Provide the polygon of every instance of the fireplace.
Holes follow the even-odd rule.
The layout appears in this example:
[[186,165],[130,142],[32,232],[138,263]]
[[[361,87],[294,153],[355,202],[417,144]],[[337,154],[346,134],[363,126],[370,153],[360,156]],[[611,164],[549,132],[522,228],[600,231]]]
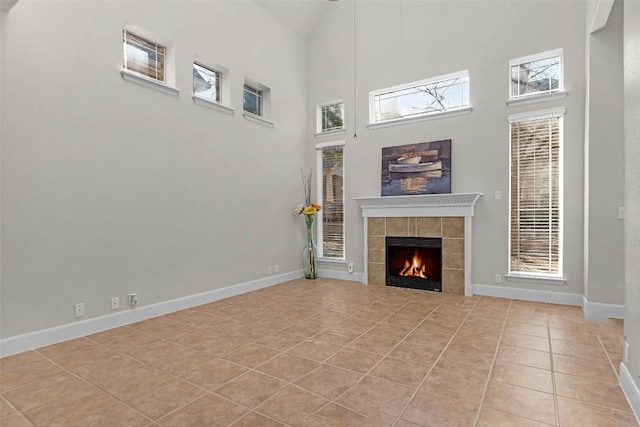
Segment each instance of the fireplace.
[[392,286],[442,292],[442,239],[426,237],[397,237],[387,236],[385,240],[386,264],[386,285]]

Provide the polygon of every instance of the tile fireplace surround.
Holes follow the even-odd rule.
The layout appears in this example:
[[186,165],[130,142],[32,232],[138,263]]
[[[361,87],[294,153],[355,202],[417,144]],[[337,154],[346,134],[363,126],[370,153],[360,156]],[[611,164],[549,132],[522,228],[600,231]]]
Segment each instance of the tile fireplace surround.
[[364,222],[364,262],[365,268],[363,283],[385,285],[385,236],[405,237],[442,237],[442,292],[471,296],[471,258],[472,220],[475,204],[482,193],[454,193],[411,196],[363,197],[353,199],[360,205]]

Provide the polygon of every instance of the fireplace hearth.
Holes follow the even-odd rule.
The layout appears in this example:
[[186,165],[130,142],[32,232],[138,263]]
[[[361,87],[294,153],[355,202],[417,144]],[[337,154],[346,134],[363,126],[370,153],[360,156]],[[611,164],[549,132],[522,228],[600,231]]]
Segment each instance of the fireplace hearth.
[[416,237],[399,237],[387,236],[385,240],[386,264],[386,285],[391,286],[419,289],[440,292],[442,291],[442,238]]

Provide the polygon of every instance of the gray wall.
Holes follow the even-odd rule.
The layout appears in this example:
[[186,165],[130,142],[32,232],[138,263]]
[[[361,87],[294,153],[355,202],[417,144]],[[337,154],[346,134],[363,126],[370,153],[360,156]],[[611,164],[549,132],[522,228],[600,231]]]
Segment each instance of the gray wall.
[[625,94],[624,98],[625,159],[625,205],[626,209],[625,230],[625,259],[626,263],[625,286],[625,320],[624,324],[626,340],[630,345],[630,362],[627,367],[636,383],[640,387],[640,265],[638,261],[640,257],[640,24],[640,2],[630,1],[624,1],[624,72]]
[[587,121],[585,142],[588,155],[588,166],[585,176],[587,194],[587,233],[585,237],[585,247],[587,251],[585,258],[587,273],[585,277],[585,295],[590,302],[624,305],[624,222],[618,219],[618,207],[624,205],[624,187],[623,64],[623,6],[621,1],[616,1],[613,7],[606,26],[601,30],[587,36],[588,54],[587,70],[588,74]]
[[[73,303],[86,303],[86,319],[109,313],[109,297],[120,296],[122,308],[127,292],[138,292],[141,306],[266,277],[268,265],[280,264],[280,272],[297,271],[305,226],[290,212],[303,198],[299,172],[305,161],[304,138],[306,115],[306,53],[302,42],[259,6],[250,2],[228,1],[204,2],[95,2],[61,1],[49,2],[21,0],[3,20],[2,37],[2,245],[1,334],[2,338],[73,322]],[[176,98],[122,80],[122,29],[131,23],[175,44],[178,88],[183,92]],[[195,105],[191,100],[192,64],[195,54],[230,68],[234,117]],[[271,87],[274,130],[242,119],[242,86],[245,75]]]
[[[381,147],[452,138],[452,192],[481,192],[485,195],[478,203],[473,223],[473,284],[493,284],[495,273],[506,274],[508,266],[508,192],[509,114],[565,105],[567,110],[564,125],[565,228],[564,232],[566,285],[558,286],[503,281],[502,285],[583,294],[583,181],[586,3],[570,1],[554,2],[554,13],[549,13],[548,4],[535,1],[514,2],[498,1],[467,2],[409,1],[357,1],[357,139],[351,139],[354,131],[352,16],[353,2],[334,2],[310,40],[309,50],[315,54],[309,57],[308,129],[313,129],[315,104],[342,97],[346,102],[347,125],[345,154],[346,208],[346,257],[355,263],[356,271],[363,271],[363,227],[359,209],[352,197],[380,195]],[[472,114],[376,130],[365,129],[368,119],[368,92],[464,69],[470,70]],[[534,105],[509,108],[505,103],[508,98],[508,60],[556,48],[565,48],[565,85],[570,95],[563,100]],[[494,190],[501,190],[504,196],[499,202],[493,198]],[[308,132],[308,142],[311,147],[316,139]]]

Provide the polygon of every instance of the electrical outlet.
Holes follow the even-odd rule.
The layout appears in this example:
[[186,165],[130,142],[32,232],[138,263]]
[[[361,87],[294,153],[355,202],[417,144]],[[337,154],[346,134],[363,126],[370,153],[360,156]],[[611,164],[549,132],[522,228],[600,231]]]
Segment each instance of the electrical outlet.
[[76,318],[83,317],[85,314],[85,308],[84,303],[78,303],[74,305],[75,309],[75,316]]
[[111,300],[111,310],[118,310],[119,308],[119,298],[117,297],[112,297]]
[[502,278],[501,274],[496,274],[495,277],[495,283],[498,284],[502,283]]
[[494,194],[495,200],[501,200],[502,198],[502,192],[500,190],[496,190]]
[[351,261],[349,264],[348,262],[348,271],[349,273],[353,273],[354,271],[354,265]]
[[132,293],[128,294],[128,305],[133,307],[134,306],[138,303],[138,298],[136,293]]
[[274,271],[276,272],[274,273],[279,273],[279,265],[276,264],[275,267]]
[[272,266],[268,266],[268,267],[267,271],[268,275],[272,275],[273,273]]

